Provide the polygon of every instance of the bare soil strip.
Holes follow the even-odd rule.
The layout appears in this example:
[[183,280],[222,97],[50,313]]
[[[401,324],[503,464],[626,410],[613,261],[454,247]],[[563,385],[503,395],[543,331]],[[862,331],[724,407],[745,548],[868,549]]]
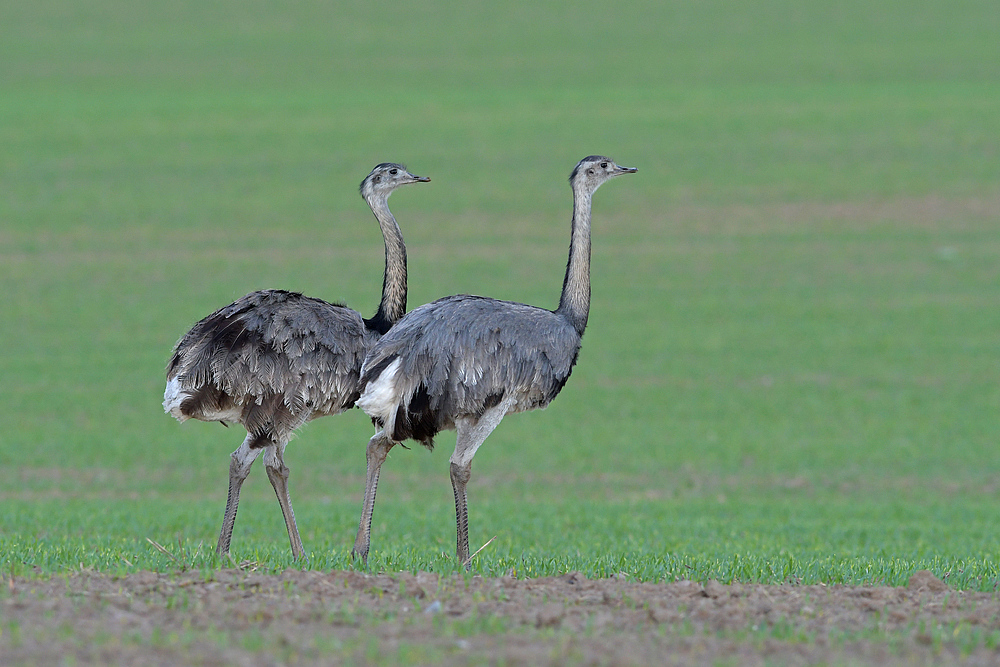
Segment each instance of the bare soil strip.
[[88,571],[42,579],[13,578],[3,582],[0,598],[0,664],[53,664],[63,662],[114,664],[394,664],[551,664],[678,665],[701,664],[997,664],[1000,660],[1000,600],[996,594],[953,591],[928,572],[917,572],[907,588],[699,583],[686,580],[667,584],[637,583],[622,579],[588,580],[578,573],[539,579],[441,577],[431,573],[366,574],[353,571],[318,572],[289,570],[276,576],[241,570],[163,574],[145,571],[118,578]]

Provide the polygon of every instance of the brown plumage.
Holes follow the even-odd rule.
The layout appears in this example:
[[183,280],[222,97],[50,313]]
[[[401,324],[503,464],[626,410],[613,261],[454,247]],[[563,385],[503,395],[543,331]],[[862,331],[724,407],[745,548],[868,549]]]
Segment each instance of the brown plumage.
[[385,163],[376,166],[359,188],[379,222],[385,242],[386,260],[382,299],[375,315],[368,320],[345,306],[281,290],[256,291],[198,321],[177,343],[167,367],[167,384],[163,403],[165,411],[183,422],[188,419],[242,424],[248,433],[244,442],[231,456],[229,493],[217,550],[221,555],[229,550],[241,486],[257,456],[264,451],[264,464],[280,504],[295,559],[305,556],[287,489],[288,468],[283,464],[283,452],[294,431],[308,420],[341,412],[353,406],[358,397],[359,369],[368,350],[406,311],[406,258],[402,235],[386,203],[395,187],[431,179],[414,176],[399,164]]

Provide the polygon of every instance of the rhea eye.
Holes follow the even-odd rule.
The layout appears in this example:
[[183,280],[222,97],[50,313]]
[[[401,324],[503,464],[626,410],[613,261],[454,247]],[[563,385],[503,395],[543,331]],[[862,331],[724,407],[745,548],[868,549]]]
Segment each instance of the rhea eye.
[[608,167],[608,163],[606,162],[602,162],[600,165],[602,169],[606,169]]
[[390,170],[390,174],[395,175],[398,173],[398,170],[394,168]]

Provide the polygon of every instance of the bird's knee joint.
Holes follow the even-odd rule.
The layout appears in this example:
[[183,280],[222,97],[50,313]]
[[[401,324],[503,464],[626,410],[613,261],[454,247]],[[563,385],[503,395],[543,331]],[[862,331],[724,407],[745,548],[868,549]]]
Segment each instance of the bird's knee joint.
[[391,440],[385,437],[380,437],[377,435],[369,441],[366,452],[367,457],[369,461],[373,461],[380,465],[385,461],[390,450],[395,443]]
[[289,473],[289,468],[282,463],[274,465],[274,464],[268,466],[268,469],[271,474],[275,474],[287,480]]
[[237,476],[241,478],[248,476],[253,460],[247,460],[234,453],[231,457],[230,472],[230,476]]
[[453,482],[464,484],[467,484],[471,477],[471,465],[463,466],[454,462],[450,463],[450,472]]

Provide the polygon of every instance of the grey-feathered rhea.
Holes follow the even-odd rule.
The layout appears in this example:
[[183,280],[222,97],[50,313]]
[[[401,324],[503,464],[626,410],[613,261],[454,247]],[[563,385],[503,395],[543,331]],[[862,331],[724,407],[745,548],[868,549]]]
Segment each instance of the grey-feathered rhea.
[[456,507],[458,561],[467,563],[469,558],[466,489],[475,452],[506,414],[545,407],[561,391],[576,361],[590,308],[590,226],[592,194],[602,183],[618,175],[636,172],[635,168],[621,167],[608,157],[590,156],[580,161],[570,176],[574,202],[570,251],[559,307],[554,311],[518,303],[468,295],[450,296],[420,307],[403,317],[370,351],[362,368],[361,395],[357,403],[380,428],[367,445],[367,479],[361,519],[352,553],[366,562],[370,544],[370,530],[380,468],[393,445],[412,438],[432,449],[434,436],[442,430],[457,429],[456,447],[449,463]]
[[264,450],[264,464],[282,510],[294,558],[303,558],[304,551],[293,514],[287,483],[289,471],[283,461],[283,453],[294,431],[308,420],[339,413],[352,407],[359,395],[358,381],[363,360],[370,347],[405,313],[407,284],[405,247],[402,234],[388,207],[388,198],[398,186],[431,180],[411,174],[403,165],[382,162],[361,182],[360,191],[376,216],[384,238],[386,260],[381,303],[373,318],[367,319],[348,307],[282,290],[262,290],[247,295],[196,323],[177,343],[167,367],[167,382],[163,404],[165,411],[182,422],[190,418],[206,421],[239,422],[248,433],[240,447],[231,454],[228,500],[216,551],[228,554],[242,485],[258,455]]

